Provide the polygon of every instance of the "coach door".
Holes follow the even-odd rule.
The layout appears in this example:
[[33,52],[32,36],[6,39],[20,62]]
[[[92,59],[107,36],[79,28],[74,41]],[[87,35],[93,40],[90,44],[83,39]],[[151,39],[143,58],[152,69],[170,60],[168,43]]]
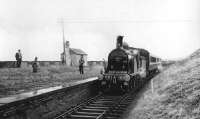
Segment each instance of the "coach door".
[[142,69],[145,69],[146,71],[146,60],[143,56],[142,58]]
[[137,64],[137,60],[135,56],[134,58],[134,73],[138,72]]
[[146,63],[147,65],[145,57],[141,57],[141,74],[143,75],[141,75],[143,78],[146,77]]

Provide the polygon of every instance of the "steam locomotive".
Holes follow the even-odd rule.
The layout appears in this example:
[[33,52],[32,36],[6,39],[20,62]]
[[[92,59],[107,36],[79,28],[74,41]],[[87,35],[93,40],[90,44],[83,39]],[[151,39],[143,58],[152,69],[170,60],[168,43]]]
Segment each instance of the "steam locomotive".
[[116,48],[109,53],[108,60],[108,65],[107,65],[105,73],[100,76],[99,79],[99,84],[102,91],[104,91],[114,89],[119,89],[122,91],[126,92],[134,88],[135,89],[141,86],[146,81],[149,76],[159,71],[159,69],[161,66],[161,59],[150,54],[147,50],[139,48],[129,47],[127,43],[123,42],[123,36],[118,36],[117,39]]

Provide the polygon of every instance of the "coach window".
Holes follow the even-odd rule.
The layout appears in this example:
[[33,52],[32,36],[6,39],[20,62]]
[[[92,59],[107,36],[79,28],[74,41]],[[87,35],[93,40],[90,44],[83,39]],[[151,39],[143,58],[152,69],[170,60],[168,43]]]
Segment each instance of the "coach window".
[[134,57],[132,57],[131,62],[132,62],[131,66],[132,68],[132,72],[134,72]]
[[151,62],[156,62],[156,58],[154,57],[150,57]]
[[139,56],[137,54],[136,58],[137,62],[136,60],[137,65],[137,69],[139,69]]

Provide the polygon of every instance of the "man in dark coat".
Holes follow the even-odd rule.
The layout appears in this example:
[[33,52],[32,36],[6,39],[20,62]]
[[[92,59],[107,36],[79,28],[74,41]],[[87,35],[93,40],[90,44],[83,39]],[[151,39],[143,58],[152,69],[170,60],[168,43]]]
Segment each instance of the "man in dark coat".
[[16,52],[15,56],[17,63],[16,62],[17,66],[17,67],[21,67],[22,57],[22,55],[20,49],[19,49],[17,53]]
[[39,58],[35,57],[35,59],[32,64],[33,72],[34,73],[38,72],[38,69],[39,65],[37,59]]
[[79,68],[80,74],[84,74],[84,71],[83,66],[85,62],[82,54],[81,57],[79,61]]

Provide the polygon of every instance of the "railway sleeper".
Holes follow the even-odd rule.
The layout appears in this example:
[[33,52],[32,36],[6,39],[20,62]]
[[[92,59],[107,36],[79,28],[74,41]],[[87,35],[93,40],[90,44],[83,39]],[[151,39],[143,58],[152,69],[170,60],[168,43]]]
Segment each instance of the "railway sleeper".
[[114,105],[116,103],[112,102],[94,102],[91,104],[95,104],[108,105]]
[[101,104],[97,103],[93,103],[89,105],[92,106],[105,106],[110,107],[114,105],[112,104]]
[[109,101],[109,103],[115,101],[113,100],[97,100],[96,102],[104,103],[108,103]]
[[101,101],[113,101],[113,99],[109,99],[104,98],[100,99],[97,100]]
[[90,109],[84,108],[86,109],[80,109],[80,111],[95,112],[100,113],[98,112],[102,113],[107,110],[99,109]]
[[109,109],[109,107],[103,106],[86,106],[83,108],[92,109],[105,109],[103,110]]
[[73,119],[95,119],[99,116],[94,116],[80,115],[71,115],[70,118]]
[[81,111],[73,113],[74,114],[78,115],[76,114],[83,115],[92,115],[97,116],[103,113],[97,112],[99,113],[95,112],[90,112],[84,111]]
[[94,113],[80,113],[76,112],[78,113],[74,113],[71,115],[75,115],[86,116],[92,116],[99,117],[97,116],[101,115],[101,112],[100,114]]

